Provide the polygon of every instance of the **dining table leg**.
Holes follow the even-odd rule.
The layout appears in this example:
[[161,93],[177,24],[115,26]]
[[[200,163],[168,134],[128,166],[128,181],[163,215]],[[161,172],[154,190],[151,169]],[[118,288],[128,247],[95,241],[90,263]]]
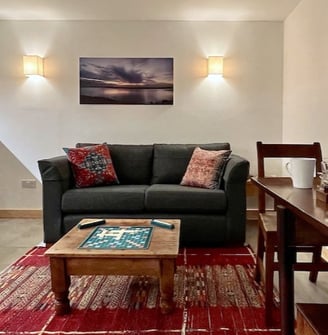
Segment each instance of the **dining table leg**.
[[289,210],[282,206],[278,205],[277,208],[277,222],[278,244],[279,279],[280,304],[281,312],[280,310],[281,320],[281,335],[294,335],[295,333],[294,292],[294,275],[293,266],[296,261],[296,250],[292,245],[293,238],[295,230],[295,219],[293,215]]

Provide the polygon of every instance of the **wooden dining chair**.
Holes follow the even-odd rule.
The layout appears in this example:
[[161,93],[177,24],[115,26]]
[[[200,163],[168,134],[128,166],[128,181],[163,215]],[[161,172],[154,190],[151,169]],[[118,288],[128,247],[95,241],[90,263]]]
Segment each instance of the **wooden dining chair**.
[[[272,315],[274,304],[274,271],[278,271],[278,263],[275,259],[275,253],[277,249],[278,238],[277,237],[277,221],[276,212],[273,210],[270,211],[266,210],[266,202],[265,193],[259,189],[258,196],[259,217],[258,222],[259,225],[257,246],[256,265],[254,277],[257,282],[263,281],[265,293],[265,319],[267,326],[273,325],[273,319]],[[257,145],[258,177],[265,177],[265,160],[269,158],[316,158],[316,175],[321,171],[321,166],[322,156],[320,143],[316,142],[312,144],[265,144],[259,141]],[[313,252],[312,262],[321,262],[321,247],[316,246],[296,247],[296,252]],[[316,282],[318,273],[317,269],[310,272],[309,281]]]

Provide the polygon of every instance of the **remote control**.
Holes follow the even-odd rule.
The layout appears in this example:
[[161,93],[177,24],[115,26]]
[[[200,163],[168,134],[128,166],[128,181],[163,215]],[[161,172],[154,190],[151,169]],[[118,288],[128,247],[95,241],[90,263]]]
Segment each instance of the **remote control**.
[[86,222],[81,222],[78,224],[78,228],[81,229],[83,229],[91,227],[100,225],[105,224],[106,221],[103,219],[88,219],[84,221]]
[[173,229],[175,227],[174,224],[158,220],[153,220],[155,219],[151,220],[151,224],[155,226],[167,229]]

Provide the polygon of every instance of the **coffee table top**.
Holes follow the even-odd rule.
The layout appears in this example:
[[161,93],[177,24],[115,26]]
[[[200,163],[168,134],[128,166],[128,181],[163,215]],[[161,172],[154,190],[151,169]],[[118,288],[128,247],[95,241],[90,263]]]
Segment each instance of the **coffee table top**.
[[46,251],[45,255],[52,257],[97,257],[126,258],[124,257],[134,258],[174,258],[177,256],[179,248],[180,224],[180,220],[176,219],[162,219],[166,222],[174,223],[175,227],[174,229],[166,229],[150,225],[151,219],[107,219],[105,224],[100,227],[111,226],[152,226],[153,228],[151,239],[148,249],[100,249],[78,248],[81,244],[95,228],[95,227],[80,229],[76,226],[72,229],[51,247]]

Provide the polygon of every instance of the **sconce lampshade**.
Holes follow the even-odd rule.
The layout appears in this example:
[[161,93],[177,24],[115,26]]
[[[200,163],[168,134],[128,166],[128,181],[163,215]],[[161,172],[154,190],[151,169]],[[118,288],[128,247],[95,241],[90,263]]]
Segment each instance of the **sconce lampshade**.
[[26,76],[37,75],[42,76],[44,75],[43,62],[43,58],[39,56],[35,55],[28,55],[23,57],[24,69],[24,73]]
[[223,57],[221,56],[209,56],[208,59],[208,75],[223,75]]

